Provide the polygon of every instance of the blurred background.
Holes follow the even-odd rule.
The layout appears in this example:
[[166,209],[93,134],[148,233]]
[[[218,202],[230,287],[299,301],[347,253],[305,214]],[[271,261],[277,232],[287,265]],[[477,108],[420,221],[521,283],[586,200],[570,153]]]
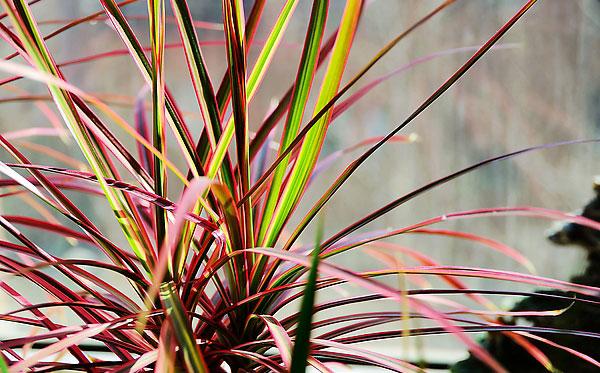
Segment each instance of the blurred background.
[[[454,86],[401,133],[418,135],[418,142],[388,144],[371,157],[329,203],[326,215],[326,237],[376,208],[431,181],[486,158],[533,145],[600,136],[600,3],[596,0],[540,0],[501,40],[497,48],[491,51]],[[406,38],[369,72],[357,88],[399,68],[411,66],[380,84],[332,123],[321,158],[369,137],[384,135],[401,122],[474,52],[467,48],[481,45],[520,8],[522,1],[481,0],[475,1],[460,0]],[[585,144],[538,151],[487,166],[416,198],[366,227],[363,231],[402,227],[438,215],[475,208],[509,206],[533,206],[572,211],[583,206],[592,196],[592,177],[600,172],[600,145]],[[498,240],[518,250],[533,262],[539,275],[566,280],[586,264],[583,251],[553,246],[545,237],[550,221],[523,217],[489,217],[447,222],[437,227],[474,233]],[[366,8],[348,64],[344,81],[348,80],[366,64],[379,49],[442,1],[400,0],[372,0]],[[105,100],[132,123],[132,104],[145,83],[127,54],[62,68],[69,82]],[[281,97],[291,84],[296,71],[310,11],[310,1],[301,1],[265,80],[250,107],[251,129],[258,126],[269,110],[272,101]],[[477,244],[448,238],[406,234],[388,241],[421,252],[441,264],[491,268],[527,272],[525,268],[508,257]],[[59,63],[125,47],[104,18],[78,26],[47,43]],[[21,131],[34,127],[51,127],[46,116],[29,102],[20,102],[17,97],[29,94],[48,94],[43,86],[20,80],[0,89],[0,132],[18,137]],[[167,30],[167,43],[174,45],[167,50],[166,80],[198,137],[202,125],[174,23]],[[218,86],[226,67],[220,22],[221,10],[219,1],[190,1],[195,20],[214,23],[212,29],[198,29],[213,83]],[[45,34],[72,19],[101,10],[97,0],[44,0],[32,8]],[[466,354],[451,338],[434,337],[387,343],[383,348],[432,360],[454,360]],[[83,159],[74,145],[54,136],[35,136],[14,140],[34,162],[65,166],[61,161],[38,153],[32,142]],[[294,224],[352,159],[360,155],[360,150],[342,157],[315,181],[290,225]],[[117,242],[125,242],[103,200],[73,195],[73,199],[108,232],[115,232]],[[64,257],[93,257],[97,254],[89,248],[78,247],[53,236],[33,235],[32,239],[46,249]],[[269,1],[248,60],[251,67],[261,45],[284,2]],[[334,261],[359,271],[383,267],[372,251],[359,250]],[[146,3],[139,1],[124,8],[140,39],[148,46]],[[29,211],[34,217],[46,214],[34,199],[4,198],[0,201],[1,214]],[[516,289],[524,286],[474,279],[464,281],[474,288]],[[332,0],[327,35],[339,20],[345,1]],[[11,309],[9,300],[0,294],[1,309]],[[398,256],[398,262],[415,265],[413,259]],[[13,52],[5,42],[0,49],[4,56]],[[496,299],[507,308],[515,299]],[[0,153],[3,161],[11,159],[6,153]],[[427,279],[433,288],[439,281]],[[312,235],[309,231],[304,240],[310,242]]]

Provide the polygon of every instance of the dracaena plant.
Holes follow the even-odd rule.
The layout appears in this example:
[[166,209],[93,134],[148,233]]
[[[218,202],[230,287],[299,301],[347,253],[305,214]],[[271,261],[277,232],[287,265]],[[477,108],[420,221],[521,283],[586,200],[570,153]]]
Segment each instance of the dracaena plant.
[[[0,316],[1,321],[23,328],[22,336],[0,342],[1,369],[16,372],[65,370],[130,372],[145,371],[233,372],[304,371],[308,365],[321,372],[333,371],[336,364],[365,364],[403,372],[421,369],[397,356],[386,356],[360,346],[360,342],[433,334],[452,334],[495,371],[504,368],[470,338],[468,332],[503,331],[550,369],[552,363],[529,342],[530,338],[546,341],[534,327],[503,325],[497,317],[508,314],[491,304],[484,291],[467,287],[460,278],[474,277],[541,285],[593,296],[597,289],[524,274],[466,267],[445,267],[421,254],[381,240],[406,233],[436,234],[478,242],[528,265],[528,261],[508,246],[476,235],[429,227],[444,220],[504,214],[571,220],[598,230],[600,224],[584,218],[540,208],[494,208],[451,213],[388,231],[356,231],[413,198],[472,170],[523,153],[566,143],[538,146],[491,158],[434,181],[371,212],[330,237],[318,233],[308,242],[299,242],[304,230],[328,224],[323,209],[340,188],[385,143],[412,140],[400,132],[468,72],[536,2],[529,0],[480,47],[462,49],[473,54],[418,107],[391,131],[319,159],[329,126],[348,107],[397,71],[363,85],[350,96],[346,93],[395,46],[455,2],[444,1],[386,44],[352,79],[342,79],[362,13],[368,11],[367,1],[348,0],[334,32],[326,36],[329,1],[312,0],[300,60],[286,63],[297,65],[289,88],[261,123],[249,123],[248,109],[268,74],[299,0],[285,0],[263,43],[254,41],[267,1],[257,0],[246,10],[241,0],[222,0],[222,25],[208,25],[222,31],[226,73],[218,84],[211,80],[197,28],[207,26],[193,19],[186,0],[147,0],[145,36],[122,11],[135,0],[97,0],[102,10],[70,21],[49,34],[43,34],[36,19],[36,1],[0,0],[3,10],[0,34],[12,53],[0,61],[0,67],[7,76],[0,84],[16,88],[25,78],[39,83],[50,95],[23,95],[19,98],[43,109],[49,127],[31,129],[70,138],[86,165],[61,152],[2,136],[1,188],[11,188],[1,197],[35,198],[45,213],[42,218],[2,211],[0,223],[8,239],[0,241],[1,287],[20,307]],[[61,72],[62,65],[76,65],[118,54],[127,54],[145,82],[149,98],[141,95],[131,104],[134,114],[129,121],[116,112],[110,99],[104,100],[70,83]],[[81,23],[104,18],[123,43],[124,51],[107,51],[61,63],[56,61],[46,41],[63,36]],[[201,121],[185,118],[164,79],[171,72],[165,61],[166,21],[175,24],[188,69],[184,72],[194,93]],[[337,176],[332,184],[298,220],[290,219],[303,200],[308,184],[335,159],[356,148],[367,148]],[[44,241],[35,242],[19,229],[44,231],[98,251],[98,260],[71,259],[50,253]],[[361,272],[331,264],[329,258],[368,247],[382,247],[378,254],[385,264],[379,271]],[[110,207],[121,230],[103,231],[71,198],[80,193]],[[446,282],[446,289],[394,288],[380,280],[397,274],[437,276]],[[438,309],[430,300],[442,294],[461,294],[485,310],[454,304],[451,311]],[[322,291],[347,284],[365,289],[365,296],[314,299]],[[51,300],[42,302],[10,284],[15,277],[43,290]],[[367,312],[369,302],[387,298],[398,304],[388,312]],[[393,254],[403,251],[422,265],[413,267],[394,264]],[[32,164],[24,150],[42,152],[52,164]],[[57,309],[69,310],[77,320],[67,323],[52,315]],[[433,326],[414,328],[398,320],[429,319]],[[260,53],[248,64],[248,50],[253,43]],[[105,355],[96,356],[88,348],[102,346]],[[495,295],[524,295],[528,293],[487,291]],[[115,286],[116,279],[127,284],[127,292]],[[530,312],[543,317],[561,311]],[[112,73],[91,71],[90,77]],[[193,135],[200,121],[203,131]],[[320,316],[328,309],[336,316]],[[149,46],[139,42],[149,36]]]

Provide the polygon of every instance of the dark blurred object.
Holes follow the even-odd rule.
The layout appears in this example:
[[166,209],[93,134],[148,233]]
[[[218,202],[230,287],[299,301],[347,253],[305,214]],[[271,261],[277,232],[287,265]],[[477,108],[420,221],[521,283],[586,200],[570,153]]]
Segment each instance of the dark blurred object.
[[[575,245],[587,251],[587,266],[583,273],[571,278],[570,281],[577,284],[600,287],[600,231],[595,230],[575,223],[565,223],[551,231],[548,237],[553,243],[560,245]],[[539,327],[600,332],[600,306],[588,303],[576,302],[559,316],[517,317],[504,322],[509,325],[525,320],[534,326]],[[508,337],[500,333],[488,333],[481,343],[509,372],[547,372],[549,371],[533,358],[530,354]],[[599,372],[599,368],[563,350],[541,342],[529,340],[548,357],[556,369],[563,372]],[[553,342],[586,354],[596,360],[600,360],[600,340],[570,335],[554,334],[539,335]],[[511,311],[545,311],[563,309],[570,306],[571,301],[531,296],[524,299],[515,305]],[[595,198],[584,207],[579,215],[600,222],[600,177],[596,177],[594,184]],[[490,368],[471,355],[468,359],[459,362],[452,367],[451,371],[456,373],[477,372],[491,372]],[[542,290],[539,294],[557,295],[593,299],[582,295],[554,290]],[[600,301],[600,295],[592,300]]]

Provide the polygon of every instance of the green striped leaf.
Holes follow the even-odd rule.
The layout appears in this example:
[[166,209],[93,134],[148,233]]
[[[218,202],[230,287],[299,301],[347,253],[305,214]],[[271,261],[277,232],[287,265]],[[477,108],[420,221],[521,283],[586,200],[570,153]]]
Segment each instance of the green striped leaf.
[[[152,66],[145,54],[143,48],[132,29],[114,0],[100,0],[105,12],[115,29],[126,46],[132,58],[142,75],[145,81],[150,85],[152,84]],[[197,155],[189,130],[180,114],[170,93],[166,89],[165,96],[165,105],[168,122],[176,139],[183,156],[194,177],[202,176],[203,172],[201,162]]]
[[[148,0],[149,25],[151,45],[152,69],[152,101],[153,123],[153,144],[156,149],[164,155],[166,151],[165,105],[164,58],[165,18],[165,11],[164,0]],[[166,168],[163,162],[158,157],[154,157],[154,190],[156,194],[163,196],[167,195],[167,185]],[[167,219],[167,212],[163,209],[157,207],[155,210],[155,220],[156,238],[157,246],[161,247],[166,238],[168,222]]]
[[161,298],[173,327],[173,330],[180,345],[184,358],[184,363],[190,372],[208,373],[209,371],[203,356],[195,339],[182,305],[181,300],[175,289],[175,284],[171,282],[161,284]]
[[[249,146],[246,81],[246,59],[245,48],[243,3],[238,0],[223,0],[223,14],[227,49],[228,71],[232,85],[232,108],[235,131],[238,177],[238,195],[245,195],[249,188],[250,181]],[[244,238],[244,246],[235,249],[254,246],[253,241],[252,227],[253,223],[252,216],[251,201],[246,205],[241,207],[241,213],[243,217],[244,231],[247,233]]]
[[[307,134],[291,172],[272,220],[264,239],[264,246],[270,246],[274,245],[282,228],[289,218],[305,189],[306,184],[315,165],[323,143],[331,114],[330,109]],[[362,5],[362,0],[347,2],[333,50],[331,59],[327,68],[315,109],[315,113],[319,112],[337,92],[347,60],[352,43],[355,34]]]
[[193,24],[187,1],[183,0],[171,0],[172,6],[178,25],[190,74],[201,113],[203,117],[211,148],[214,150],[221,133],[221,128],[218,108],[213,87],[201,51],[197,34]]
[[[280,152],[288,147],[290,142],[297,134],[304,112],[314,77],[319,51],[327,16],[328,0],[317,0],[313,4],[310,21],[307,31],[299,68],[296,77],[290,105],[279,148]],[[281,186],[286,169],[290,158],[286,156],[275,170],[264,209],[262,221],[260,225],[259,236],[258,241],[260,245],[264,245],[264,237],[278,200]]]
[[312,252],[312,258],[307,281],[303,294],[294,346],[290,371],[292,373],[304,373],[310,353],[310,336],[312,328],[312,319],[314,311],[314,307],[316,290],[316,285],[318,274],[318,268],[320,256],[320,244],[323,234],[323,222],[321,219],[315,241],[315,246]]
[[[281,39],[297,4],[297,0],[288,0],[281,12],[275,25],[271,31],[264,46],[259,55],[246,84],[246,88],[247,102],[251,101],[258,88],[273,57],[281,41]],[[214,154],[207,169],[207,176],[214,178],[221,164],[225,158],[227,150],[233,138],[235,126],[233,116],[227,123],[225,127],[221,138],[218,144]]]

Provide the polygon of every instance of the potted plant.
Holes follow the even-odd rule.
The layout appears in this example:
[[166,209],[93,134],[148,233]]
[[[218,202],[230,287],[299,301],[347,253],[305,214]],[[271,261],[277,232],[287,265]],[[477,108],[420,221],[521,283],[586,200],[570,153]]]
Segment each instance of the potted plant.
[[[147,0],[149,45],[143,45],[123,10],[137,0],[99,0],[101,11],[74,19],[49,34],[41,33],[34,6],[41,1],[0,0],[3,11],[2,38],[15,52],[0,62],[0,69],[10,75],[1,84],[27,79],[46,85],[50,102],[60,114],[56,133],[65,133],[86,163],[81,169],[69,166],[70,154],[41,150],[48,158],[59,158],[63,166],[33,163],[12,140],[0,135],[4,155],[0,165],[2,187],[18,187],[13,193],[31,196],[51,214],[45,219],[7,212],[0,215],[0,224],[9,238],[1,241],[2,288],[20,307],[1,316],[3,321],[37,328],[38,332],[2,341],[0,365],[4,371],[187,371],[191,372],[304,371],[308,365],[321,372],[333,371],[336,363],[370,365],[397,371],[421,371],[416,364],[360,347],[360,342],[418,335],[451,333],[492,370],[504,371],[502,366],[467,333],[500,329],[530,352],[535,353],[525,333],[536,329],[500,324],[496,316],[507,314],[492,306],[480,292],[461,283],[465,276],[539,284],[594,297],[596,289],[530,275],[464,267],[443,267],[421,256],[422,267],[386,266],[375,272],[362,272],[331,263],[331,259],[379,240],[409,232],[427,233],[429,226],[448,219],[511,213],[570,220],[597,230],[600,224],[590,219],[544,209],[522,208],[485,209],[448,214],[392,230],[354,234],[362,227],[421,194],[480,167],[527,152],[562,144],[537,146],[490,158],[430,183],[372,211],[330,237],[323,237],[323,226],[336,215],[323,212],[329,200],[372,155],[389,142],[414,140],[401,131],[464,76],[537,1],[529,0],[480,47],[401,123],[388,133],[360,142],[367,149],[346,167],[314,204],[307,202],[306,190],[313,177],[328,166],[319,159],[330,122],[376,85],[370,84],[351,97],[347,92],[395,46],[455,2],[446,0],[389,41],[359,72],[345,82],[342,78],[360,19],[368,1],[348,0],[334,32],[326,35],[329,1],[312,1],[300,59],[291,63],[298,66],[289,87],[260,123],[250,123],[248,111],[274,63],[287,26],[300,0],[285,0],[251,66],[249,54],[267,2],[257,0],[246,10],[242,0],[222,0],[222,23],[225,75],[218,85],[209,73],[204,49],[186,0]],[[134,102],[134,120],[125,119],[110,98],[100,98],[68,82],[47,43],[81,24],[100,19],[107,20],[146,83],[150,99],[142,95]],[[170,72],[165,57],[167,21],[177,27],[200,120],[187,120],[164,79]],[[75,259],[51,254],[42,242],[35,242],[20,230],[24,227],[93,248],[102,259]],[[466,294],[468,299],[490,308],[487,312],[462,310],[478,317],[476,321],[439,310],[418,295]],[[437,275],[449,284],[446,289],[398,289],[379,280],[401,274]],[[107,231],[74,202],[72,194],[84,195],[110,208],[121,231]],[[350,282],[368,294],[315,302],[315,294]],[[372,332],[372,327],[412,318],[426,318],[436,326]],[[51,300],[43,303],[8,284],[15,276],[26,280],[29,287],[43,288]],[[388,312],[358,311],[376,299],[391,299],[397,306]],[[479,237],[447,231],[446,235],[481,242],[508,253],[510,249]],[[67,309],[77,322],[68,324],[47,315],[54,309]],[[69,62],[79,64],[122,52],[105,52]],[[316,233],[311,243],[298,240],[312,222]],[[294,212],[304,202],[305,210],[298,223],[290,224]],[[25,96],[26,101],[38,105],[43,97]],[[93,71],[88,74],[101,78],[112,71]],[[336,311],[335,317],[320,317],[324,310]],[[544,354],[536,354],[538,361],[548,364]],[[286,315],[280,311],[290,304],[295,305]],[[174,16],[165,16],[168,4]],[[101,357],[89,349],[103,350]]]

